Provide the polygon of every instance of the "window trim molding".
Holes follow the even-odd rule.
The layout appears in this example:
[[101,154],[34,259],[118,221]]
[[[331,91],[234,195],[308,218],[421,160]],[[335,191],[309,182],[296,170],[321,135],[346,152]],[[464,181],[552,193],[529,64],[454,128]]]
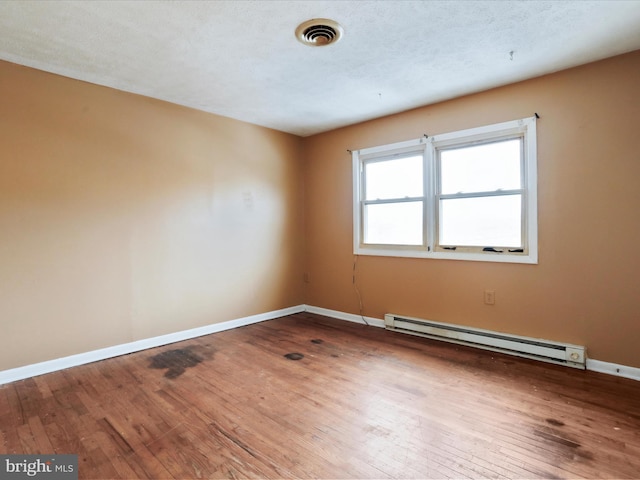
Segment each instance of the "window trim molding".
[[[538,220],[537,197],[537,147],[536,116],[452,132],[400,142],[356,150],[352,151],[353,199],[353,252],[357,255],[362,255],[475,261],[528,264],[538,264]],[[435,249],[437,230],[436,194],[437,190],[437,148],[465,144],[481,143],[515,135],[523,135],[523,177],[523,206],[526,210],[523,220],[523,239],[527,247],[527,254],[511,254],[488,252],[439,251]],[[361,243],[363,236],[363,204],[361,196],[363,185],[363,162],[371,158],[391,157],[409,152],[423,152],[425,170],[424,213],[425,245],[419,246],[389,245],[365,245]]]

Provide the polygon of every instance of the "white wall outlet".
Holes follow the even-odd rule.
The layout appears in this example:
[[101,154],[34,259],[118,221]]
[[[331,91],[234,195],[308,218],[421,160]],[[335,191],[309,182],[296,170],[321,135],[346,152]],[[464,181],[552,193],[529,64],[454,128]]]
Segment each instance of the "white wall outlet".
[[484,293],[484,303],[488,305],[494,305],[495,303],[495,291],[493,290],[485,290]]

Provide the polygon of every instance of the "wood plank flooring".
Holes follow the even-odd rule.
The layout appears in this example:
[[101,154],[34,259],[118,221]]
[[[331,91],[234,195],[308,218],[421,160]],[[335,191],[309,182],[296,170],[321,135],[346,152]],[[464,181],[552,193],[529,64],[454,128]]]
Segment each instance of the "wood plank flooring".
[[[74,453],[79,455],[79,477],[88,479],[295,478],[349,479],[434,478],[640,478],[640,382],[531,361],[390,332],[304,313],[24,380],[0,387],[0,450],[4,453]],[[284,357],[292,352],[304,355],[299,361]]]

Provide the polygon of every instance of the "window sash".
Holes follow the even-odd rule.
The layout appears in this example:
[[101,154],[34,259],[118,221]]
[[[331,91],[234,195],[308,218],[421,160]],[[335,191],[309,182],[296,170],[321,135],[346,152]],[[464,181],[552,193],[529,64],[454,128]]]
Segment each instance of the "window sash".
[[[382,246],[416,248],[426,243],[425,236],[424,211],[425,209],[423,197],[411,200],[405,200],[397,202],[382,201],[376,202],[367,202],[367,204],[363,204],[363,226],[362,245],[369,246],[373,245]],[[421,225],[418,230],[418,234],[421,239],[421,242],[399,241],[383,243],[368,240],[370,236],[374,236],[374,232],[368,228],[372,218],[369,216],[367,206],[374,206],[385,205],[389,206],[398,205],[409,205],[411,204],[419,204],[422,212]]]
[[[504,251],[513,250],[507,253],[523,255],[528,254],[526,213],[527,207],[526,201],[527,183],[526,160],[524,147],[525,141],[525,133],[520,132],[513,134],[493,135],[488,139],[476,139],[468,142],[460,141],[452,144],[450,140],[434,145],[436,165],[436,191],[435,195],[437,204],[435,225],[436,233],[434,240],[434,251],[461,251],[478,253],[482,254],[491,248]],[[509,246],[498,244],[476,245],[460,245],[445,243],[441,243],[443,225],[442,200],[452,199],[481,198],[511,195],[520,195],[521,201],[520,224],[520,245],[514,246]],[[519,154],[520,188],[514,189],[483,191],[476,191],[442,194],[442,153],[449,150],[462,150],[466,148],[506,142],[519,139],[520,143]],[[520,253],[514,250],[523,250]]]
[[[369,160],[363,162],[362,198],[366,201],[379,200],[389,200],[400,199],[410,197],[424,197],[425,193],[424,184],[420,182],[415,182],[411,185],[403,185],[406,193],[414,193],[414,195],[404,195],[401,197],[384,196],[378,197],[373,197],[367,189],[369,185],[367,174],[371,174],[372,178],[375,178],[374,172],[368,167],[375,167],[377,164],[395,162],[402,162],[403,160],[418,159],[423,158],[417,163],[421,163],[420,167],[422,177],[424,177],[424,169],[425,165],[423,152],[407,152],[409,153],[395,155],[384,158],[377,158]],[[392,176],[398,172],[393,172],[393,168],[398,168],[391,165],[391,171],[387,171],[387,175]],[[420,195],[415,195],[419,192],[415,187],[420,187]],[[378,191],[377,193],[388,193],[383,190],[382,192]],[[402,188],[393,193],[401,192]],[[371,189],[376,192],[376,187]]]
[[[445,199],[439,203],[438,217],[436,250],[454,250],[463,249],[467,252],[472,251],[482,252],[491,251],[495,252],[508,250],[510,254],[520,250],[524,251],[526,242],[523,236],[523,196],[518,193],[509,195],[475,196],[460,198]],[[445,237],[445,230],[451,238],[451,227],[446,228],[450,221],[455,221],[456,217],[455,212],[450,212],[448,216],[444,215],[445,202],[451,206],[451,201],[466,200],[473,200],[496,199],[505,199],[509,202],[515,201],[519,204],[516,217],[508,216],[502,220],[511,221],[518,221],[519,229],[503,232],[500,240],[495,240],[495,232],[493,236],[490,230],[504,228],[504,224],[496,221],[501,220],[499,215],[493,214],[483,218],[483,211],[475,211],[473,216],[469,217],[467,212],[461,216],[469,225],[480,219],[484,222],[476,228],[467,229],[457,235],[459,239],[457,242],[447,242]],[[477,238],[483,237],[487,238],[494,237],[483,242],[470,243],[460,239],[466,237]],[[494,207],[508,207],[505,213],[509,213],[510,203],[500,205],[494,205]],[[517,242],[509,241],[510,235],[517,235]],[[467,206],[468,209],[475,206]]]
[[[493,138],[487,141],[480,141],[464,142],[446,147],[438,146],[435,147],[437,167],[437,194],[443,194],[443,181],[444,173],[442,154],[453,152],[461,152],[468,149],[478,147],[488,147],[515,141],[518,141],[518,156],[517,167],[519,172],[517,188],[522,189],[526,187],[525,173],[524,169],[525,165],[524,138],[523,134],[509,135],[498,138]],[[514,190],[517,187],[512,186],[509,188],[505,188],[489,190],[483,189],[476,189],[463,192],[468,193],[487,191]]]

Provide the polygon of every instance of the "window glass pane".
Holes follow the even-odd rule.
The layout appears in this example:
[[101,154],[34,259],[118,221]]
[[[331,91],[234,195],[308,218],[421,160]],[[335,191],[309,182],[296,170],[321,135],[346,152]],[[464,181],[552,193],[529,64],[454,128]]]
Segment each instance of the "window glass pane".
[[366,200],[386,199],[412,197],[419,197],[423,195],[423,181],[422,177],[423,167],[423,158],[421,154],[416,156],[406,157],[397,159],[365,163],[365,196]]
[[521,148],[521,139],[513,139],[494,143],[440,151],[441,189],[441,194],[453,194],[463,192],[482,192],[513,189],[521,189],[521,166],[520,162]]
[[522,247],[521,232],[521,195],[509,195],[503,196],[485,197],[441,200],[441,214],[439,226],[439,244],[444,245],[458,246],[509,247]]
[[404,203],[380,204],[365,205],[364,213],[365,220],[364,243],[373,244],[418,245],[423,245],[423,202],[402,202]]

